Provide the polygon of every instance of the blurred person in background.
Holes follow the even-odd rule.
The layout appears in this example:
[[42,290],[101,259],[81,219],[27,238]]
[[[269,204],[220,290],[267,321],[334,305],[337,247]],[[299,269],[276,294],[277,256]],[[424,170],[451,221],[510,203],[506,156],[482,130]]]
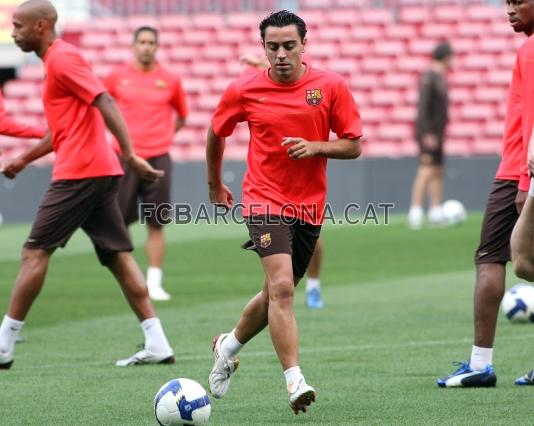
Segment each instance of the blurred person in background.
[[442,212],[444,171],[443,162],[443,148],[446,126],[448,118],[448,88],[445,76],[451,67],[453,56],[453,50],[449,43],[444,42],[437,45],[432,54],[432,63],[429,69],[422,74],[419,81],[419,95],[417,113],[415,124],[415,135],[419,149],[419,164],[412,187],[411,204],[408,215],[409,226],[413,229],[420,229],[423,225],[425,196],[428,196],[429,209],[428,214],[428,220],[431,225],[439,225],[443,220]]
[[[175,134],[184,126],[188,112],[186,102],[186,97],[179,77],[156,61],[158,45],[158,31],[154,28],[145,26],[139,28],[134,32],[133,49],[134,57],[131,63],[115,67],[104,81],[106,88],[115,99],[127,125],[136,154],[148,161],[153,167],[165,171],[164,176],[155,182],[147,182],[137,176],[126,163],[121,162],[126,174],[120,179],[118,201],[127,226],[138,220],[139,201],[157,206],[171,203],[172,162],[169,153]],[[148,234],[145,249],[148,260],[146,280],[151,299],[157,301],[169,300],[171,295],[163,289],[163,265],[165,250],[163,226],[169,219],[155,213],[142,219],[146,220]],[[115,140],[115,150],[121,151]]]

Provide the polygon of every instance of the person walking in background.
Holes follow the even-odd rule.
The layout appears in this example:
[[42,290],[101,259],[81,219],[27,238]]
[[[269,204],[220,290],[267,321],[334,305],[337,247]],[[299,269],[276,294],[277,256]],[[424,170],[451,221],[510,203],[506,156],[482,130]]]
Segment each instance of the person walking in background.
[[408,216],[409,226],[413,229],[419,229],[423,226],[424,216],[423,206],[426,194],[429,202],[428,220],[431,225],[436,225],[441,223],[443,219],[442,212],[444,171],[443,162],[443,148],[446,126],[448,118],[448,89],[445,75],[452,65],[453,51],[449,43],[444,42],[437,45],[433,51],[431,67],[421,75],[419,82],[419,96],[415,126],[415,136],[419,149],[419,164],[412,187],[411,204]]
[[[136,154],[145,159],[155,168],[165,171],[164,176],[155,182],[147,182],[139,178],[124,161],[122,164],[125,172],[119,183],[118,201],[127,226],[138,220],[139,200],[146,204],[162,205],[171,203],[171,185],[172,163],[169,152],[174,136],[184,125],[188,113],[185,94],[179,77],[158,63],[156,57],[158,46],[158,32],[155,28],[144,26],[135,30],[133,45],[134,58],[132,63],[119,66],[113,69],[104,82],[109,93],[115,98],[127,125]],[[146,281],[151,299],[158,301],[170,300],[171,295],[163,289],[163,265],[165,250],[163,227],[168,218],[150,214],[146,219],[148,235],[145,247],[148,263]],[[120,146],[115,142],[115,149],[120,152]]]

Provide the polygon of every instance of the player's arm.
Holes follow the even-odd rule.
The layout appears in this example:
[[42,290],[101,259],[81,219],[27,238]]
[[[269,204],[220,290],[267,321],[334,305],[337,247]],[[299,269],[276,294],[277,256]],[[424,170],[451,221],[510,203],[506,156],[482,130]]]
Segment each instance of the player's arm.
[[206,155],[207,169],[207,175],[210,201],[214,204],[218,205],[222,205],[229,208],[233,205],[233,196],[230,190],[222,181],[222,164],[225,147],[225,137],[220,137],[214,133],[212,126],[210,126],[207,135]]
[[184,126],[186,122],[186,118],[184,117],[177,117],[177,118],[175,122],[175,133],[176,133]]
[[30,147],[20,155],[12,159],[5,161],[2,167],[2,172],[8,179],[14,179],[18,173],[20,173],[27,165],[40,158],[48,154],[53,151],[52,141],[50,133],[47,133],[45,137],[38,143]]
[[311,142],[302,138],[294,137],[285,137],[282,141],[282,146],[286,146],[288,154],[292,159],[301,159],[319,156],[334,159],[354,159],[359,157],[362,151],[361,147],[360,138],[353,139],[341,138],[334,141],[324,142]]
[[93,104],[101,113],[108,128],[117,140],[121,149],[122,156],[135,173],[139,175],[142,179],[149,181],[155,181],[165,173],[163,171],[154,169],[149,163],[135,154],[133,148],[125,122],[114,100],[109,93],[103,92],[94,99]]
[[46,129],[32,126],[21,123],[15,120],[6,113],[0,110],[0,135],[24,138],[43,138],[46,134]]

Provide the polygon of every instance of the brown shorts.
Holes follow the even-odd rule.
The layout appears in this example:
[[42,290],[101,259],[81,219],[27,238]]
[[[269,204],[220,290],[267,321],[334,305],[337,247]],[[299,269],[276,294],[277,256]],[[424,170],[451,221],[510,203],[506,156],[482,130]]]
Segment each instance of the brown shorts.
[[518,217],[515,201],[517,193],[517,181],[498,180],[496,179],[493,184],[493,188],[486,203],[486,207],[481,229],[480,244],[475,253],[475,264],[500,263],[505,263],[511,260],[510,247],[510,242],[511,234]]
[[[131,170],[125,162],[121,159],[121,163],[126,174],[120,179],[118,200],[121,211],[124,217],[124,221],[128,225],[139,219],[139,198],[143,203],[152,204],[156,207],[163,205],[170,205],[170,189],[171,183],[172,163],[169,155],[165,154],[146,160],[156,169],[163,170],[166,174],[154,183],[149,183],[143,180]],[[160,227],[170,219],[160,212],[169,212],[168,208],[160,210],[156,208],[153,210],[155,214],[145,215],[144,221],[153,226]]]
[[294,276],[299,278],[303,277],[307,269],[315,248],[316,243],[320,233],[321,225],[314,225],[295,219],[282,218],[278,216],[270,215],[268,216],[255,216],[247,218],[247,226],[249,230],[249,235],[251,239],[242,245],[242,248],[256,251],[260,257],[264,257],[275,254],[286,253],[291,255]]
[[52,250],[58,247],[64,247],[74,232],[81,227],[92,241],[100,261],[104,265],[108,264],[113,253],[124,251],[132,251],[133,247],[117,203],[117,194],[119,177],[106,176],[76,180],[61,180],[52,182],[40,205],[29,236],[24,245],[27,249],[39,249]]
[[[422,140],[422,136],[418,136],[417,141],[419,148],[419,160],[420,164],[427,165],[432,165],[439,166],[443,165],[444,161],[443,154],[443,147],[444,137],[438,137],[438,144],[436,147],[430,148],[423,144]],[[425,157],[427,159],[425,162]]]

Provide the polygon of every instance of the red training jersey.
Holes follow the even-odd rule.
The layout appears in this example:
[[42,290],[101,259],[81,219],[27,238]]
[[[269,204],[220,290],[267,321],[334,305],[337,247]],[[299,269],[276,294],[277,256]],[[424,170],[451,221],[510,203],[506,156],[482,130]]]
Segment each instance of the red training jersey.
[[122,175],[123,172],[116,155],[106,139],[104,121],[99,110],[92,105],[95,98],[106,90],[92,71],[90,66],[83,58],[77,48],[57,38],[52,44],[44,57],[45,75],[43,94],[44,111],[52,136],[52,143],[56,156],[53,168],[53,180],[70,180],[104,176]]
[[2,93],[0,91],[0,135],[10,136],[24,138],[43,138],[46,134],[46,129],[43,127],[37,127],[24,124],[19,122],[15,120],[7,114],[4,108],[3,99]]
[[534,122],[534,39],[530,36],[518,50],[511,81],[508,96],[503,143],[503,156],[495,178],[507,180],[519,180],[518,188],[523,191],[528,191],[530,183],[528,176],[527,155],[528,146]]
[[238,122],[247,121],[250,132],[247,168],[243,183],[244,216],[267,214],[279,215],[297,218],[313,224],[321,224],[323,217],[326,195],[326,157],[317,157],[295,160],[290,158],[287,152],[290,146],[281,146],[283,137],[300,137],[310,141],[328,141],[330,129],[340,138],[356,139],[362,136],[362,127],[358,108],[347,85],[339,75],[307,66],[305,75],[293,84],[276,83],[269,77],[268,70],[241,78],[229,85],[212,117],[212,126],[215,134],[222,137],[230,136]]
[[[106,88],[116,100],[126,122],[136,154],[146,159],[169,153],[175,132],[175,114],[184,119],[188,113],[185,95],[180,78],[158,64],[155,69],[148,71],[139,70],[132,64],[115,67],[104,82]],[[118,143],[114,141],[115,150],[120,151]]]

